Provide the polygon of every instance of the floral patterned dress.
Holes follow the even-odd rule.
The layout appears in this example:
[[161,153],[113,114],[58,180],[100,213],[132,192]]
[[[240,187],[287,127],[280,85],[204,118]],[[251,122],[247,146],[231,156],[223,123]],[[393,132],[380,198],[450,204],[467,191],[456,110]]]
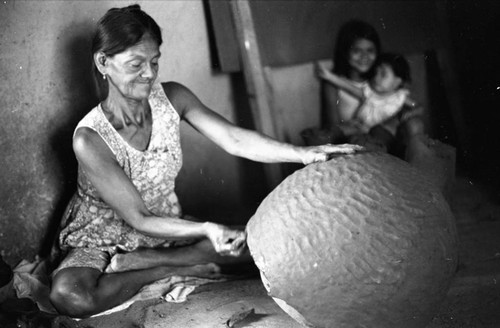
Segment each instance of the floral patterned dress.
[[[139,151],[128,144],[114,128],[105,116],[100,105],[96,107],[81,120],[76,129],[83,127],[87,127],[96,131],[106,143],[115,156],[120,166],[138,190],[147,208],[155,215],[169,217],[178,217],[182,215],[181,208],[174,190],[176,177],[182,165],[182,156],[179,137],[179,127],[180,117],[168,99],[161,85],[156,83],[152,89],[149,99],[153,119],[153,123],[150,141],[148,147],[145,151]],[[147,247],[168,246],[173,242],[163,239],[147,236],[139,232],[126,223],[118,214],[103,201],[83,170],[79,166],[77,191],[68,205],[62,224],[62,228],[59,238],[59,245],[62,250],[76,248],[84,248],[98,250],[112,254],[119,250],[132,251],[140,247]]]

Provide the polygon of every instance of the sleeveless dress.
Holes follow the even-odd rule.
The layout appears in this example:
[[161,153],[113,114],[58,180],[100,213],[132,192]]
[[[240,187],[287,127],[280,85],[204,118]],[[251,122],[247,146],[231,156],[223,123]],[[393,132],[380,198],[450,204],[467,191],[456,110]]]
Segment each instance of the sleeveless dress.
[[[174,217],[182,216],[181,208],[174,190],[176,177],[182,165],[182,156],[179,131],[180,117],[169,101],[160,84],[155,84],[148,99],[152,111],[153,125],[149,144],[146,150],[140,151],[129,145],[114,128],[105,116],[100,105],[91,110],[79,123],[75,131],[82,127],[87,127],[97,132],[106,143],[115,156],[120,166],[138,190],[147,208],[157,216]],[[68,205],[62,224],[62,228],[59,238],[59,245],[62,251],[79,248],[104,252],[113,255],[117,250],[132,251],[140,247],[168,246],[176,242],[147,236],[131,227],[111,208],[103,201],[83,170],[79,166],[77,191]]]

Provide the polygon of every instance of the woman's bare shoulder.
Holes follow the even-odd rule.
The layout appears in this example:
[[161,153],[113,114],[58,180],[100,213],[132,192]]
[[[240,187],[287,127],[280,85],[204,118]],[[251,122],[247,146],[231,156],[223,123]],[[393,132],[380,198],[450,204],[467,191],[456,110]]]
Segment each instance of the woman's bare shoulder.
[[196,106],[199,106],[200,102],[196,96],[190,89],[183,85],[177,82],[166,82],[161,84],[169,100],[172,104],[174,108],[178,111],[181,117],[187,110]]
[[81,160],[85,161],[88,159],[94,158],[97,156],[103,158],[113,158],[112,152],[99,134],[94,130],[88,127],[79,127],[75,132],[73,139],[73,149],[77,158],[81,161]]
[[192,93],[187,87],[180,83],[173,81],[168,81],[170,82],[165,82],[161,83],[162,86],[165,93],[170,100],[178,99],[183,98],[187,96]]

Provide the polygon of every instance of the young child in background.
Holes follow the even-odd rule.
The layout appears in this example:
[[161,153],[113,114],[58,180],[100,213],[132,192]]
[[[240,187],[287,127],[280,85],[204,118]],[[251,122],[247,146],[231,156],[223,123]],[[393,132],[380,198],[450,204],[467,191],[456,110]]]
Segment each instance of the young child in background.
[[399,123],[421,112],[419,107],[415,101],[410,98],[407,87],[410,82],[410,71],[409,64],[403,56],[390,53],[383,53],[378,56],[374,66],[374,75],[370,78],[369,82],[361,87],[355,85],[348,79],[335,73],[318,63],[317,68],[318,77],[359,99],[360,103],[350,121],[339,122],[338,126],[344,135],[352,142],[353,137],[369,133],[379,141],[387,149],[395,137]]

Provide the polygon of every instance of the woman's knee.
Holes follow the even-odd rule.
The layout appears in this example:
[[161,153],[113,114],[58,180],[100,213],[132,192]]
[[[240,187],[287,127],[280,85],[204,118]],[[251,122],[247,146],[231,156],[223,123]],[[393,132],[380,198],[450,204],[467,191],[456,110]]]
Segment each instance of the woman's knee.
[[50,301],[59,313],[73,317],[85,317],[92,313],[94,308],[94,299],[90,290],[85,287],[89,284],[81,279],[76,278],[70,273],[59,272],[53,280],[50,295]]
[[413,117],[404,122],[405,135],[409,138],[419,135],[424,134],[424,125],[423,120],[419,117]]

